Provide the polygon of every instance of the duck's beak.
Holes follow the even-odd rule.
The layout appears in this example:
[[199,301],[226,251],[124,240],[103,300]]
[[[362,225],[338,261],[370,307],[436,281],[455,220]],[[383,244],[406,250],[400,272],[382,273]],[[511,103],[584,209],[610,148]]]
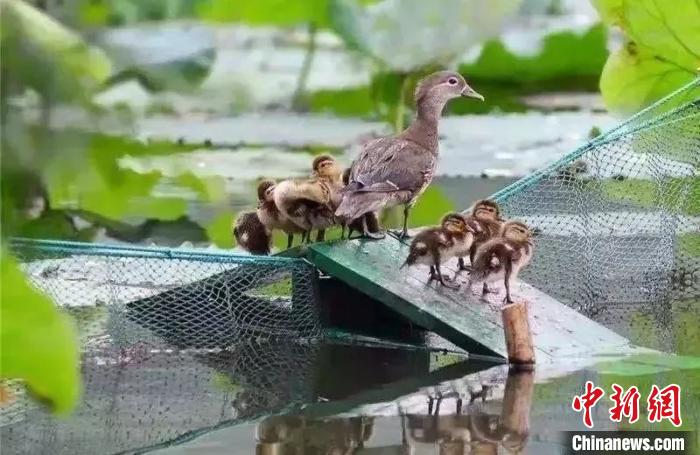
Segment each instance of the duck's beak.
[[473,98],[481,100],[483,102],[485,100],[484,96],[483,96],[477,92],[468,85],[467,84],[463,90],[462,90],[461,94],[464,98],[465,97]]

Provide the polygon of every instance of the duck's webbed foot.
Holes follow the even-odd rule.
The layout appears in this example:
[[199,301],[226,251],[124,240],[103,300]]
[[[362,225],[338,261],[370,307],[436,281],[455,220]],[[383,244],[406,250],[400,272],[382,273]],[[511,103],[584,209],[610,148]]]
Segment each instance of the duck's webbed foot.
[[404,217],[403,222],[403,227],[401,231],[394,231],[394,234],[401,240],[407,239],[411,237],[408,232],[407,223],[409,215],[410,209],[411,208],[409,205],[405,205],[404,208],[403,213]]
[[368,227],[367,220],[365,216],[363,216],[362,221],[363,233],[363,237],[370,238],[368,239],[378,240],[383,239],[387,236],[386,235],[385,233],[381,231],[375,232],[371,232]]
[[487,284],[488,283],[483,283],[482,294],[482,296],[494,292],[490,290]]
[[364,232],[363,235],[364,237],[375,240],[380,240],[385,238],[386,236],[387,235],[383,232],[374,232],[376,233],[368,232]]
[[390,232],[400,240],[409,239],[411,238],[411,236],[407,231],[403,230],[399,231],[400,230],[391,230]]

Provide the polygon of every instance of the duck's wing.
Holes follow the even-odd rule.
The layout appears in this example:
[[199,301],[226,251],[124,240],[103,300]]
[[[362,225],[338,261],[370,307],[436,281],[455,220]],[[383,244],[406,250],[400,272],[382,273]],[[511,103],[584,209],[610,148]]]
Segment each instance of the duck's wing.
[[430,179],[436,162],[436,156],[430,153],[420,146],[410,141],[393,138],[381,138],[367,143],[362,153],[353,165],[351,179],[348,190],[358,192],[375,192],[416,191],[423,187]]

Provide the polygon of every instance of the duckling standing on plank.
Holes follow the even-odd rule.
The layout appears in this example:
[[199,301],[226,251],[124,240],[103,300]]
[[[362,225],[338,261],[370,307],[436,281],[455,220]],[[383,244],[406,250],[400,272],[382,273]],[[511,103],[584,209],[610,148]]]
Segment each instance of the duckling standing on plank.
[[313,164],[313,178],[302,181],[288,180],[278,183],[275,188],[273,197],[275,204],[281,213],[304,231],[303,241],[309,242],[311,229],[319,229],[317,240],[320,241],[324,239],[325,229],[335,224],[334,210],[335,204],[339,199],[338,193],[342,187],[342,172],[336,160],[331,155],[322,155],[315,158]]
[[455,256],[455,251],[460,248],[458,239],[462,238],[467,232],[467,227],[461,217],[446,218],[440,227],[429,228],[422,231],[415,236],[411,243],[408,256],[401,267],[419,264],[430,266],[429,281],[437,280],[444,286],[455,289],[459,287],[458,285],[448,284],[444,281],[451,279],[442,274],[440,268],[441,264]]
[[253,211],[249,211],[240,213],[235,222],[233,228],[233,234],[238,245],[245,250],[252,254],[259,255],[269,255],[271,251],[271,245],[272,237],[271,232],[259,219],[257,212]]
[[[504,222],[500,215],[500,208],[496,202],[491,200],[481,200],[476,202],[471,214],[465,217],[466,224],[471,227],[474,234],[474,239],[468,252],[471,265],[474,261],[478,247],[493,238],[499,236]],[[458,257],[458,266],[460,270],[470,270],[470,267],[465,266],[463,257]]]
[[513,304],[510,293],[511,284],[517,277],[521,269],[527,265],[531,259],[534,251],[532,240],[532,233],[525,223],[515,221],[509,221],[504,224],[502,234],[498,237],[491,239],[478,248],[468,283],[469,290],[474,283],[483,282],[482,295],[490,292],[487,284],[503,280],[506,293],[505,302]]
[[258,193],[258,201],[257,216],[260,222],[270,231],[277,229],[281,230],[287,234],[287,248],[292,247],[294,234],[300,234],[304,235],[305,231],[280,212],[275,203],[274,198],[275,182],[271,180],[264,180],[259,183],[257,191]]
[[[342,191],[342,200],[335,213],[338,217],[348,220],[354,220],[369,212],[377,212],[383,208],[402,204],[404,208],[403,229],[400,234],[401,238],[407,237],[407,223],[410,209],[432,180],[438,157],[438,121],[444,107],[449,100],[462,96],[480,99],[485,99],[470,87],[460,74],[449,71],[442,71],[431,74],[418,84],[415,94],[417,113],[416,118],[408,128],[396,136],[380,138],[366,143],[359,157],[352,168],[349,184]],[[366,229],[362,234],[371,238],[382,238],[384,234],[368,232]]]
[[469,255],[475,239],[475,233],[482,230],[481,226],[476,222],[468,217],[460,213],[454,212],[453,213],[449,213],[442,218],[441,225],[444,227],[451,222],[457,223],[461,226],[463,224],[465,228],[464,232],[456,233],[454,237],[455,244],[452,255],[458,258],[458,262],[459,270],[464,270],[463,257]]

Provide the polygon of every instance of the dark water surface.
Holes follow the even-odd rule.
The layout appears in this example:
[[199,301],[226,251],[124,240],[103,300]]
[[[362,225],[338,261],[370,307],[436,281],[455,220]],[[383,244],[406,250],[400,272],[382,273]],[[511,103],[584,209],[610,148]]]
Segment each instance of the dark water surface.
[[366,344],[308,343],[283,340],[239,345],[227,351],[155,351],[145,346],[83,358],[84,398],[77,412],[70,418],[56,419],[34,404],[24,407],[1,429],[3,454],[79,454],[138,453],[155,450],[165,453],[268,454],[534,453],[562,453],[560,430],[584,429],[580,415],[571,410],[572,395],[581,393],[587,379],[611,393],[612,383],[640,387],[642,419],[633,425],[611,423],[607,415],[610,402],[606,396],[594,410],[595,429],[633,428],[669,429],[671,423],[649,424],[645,418],[645,400],[651,385],[681,385],[683,429],[695,429],[700,421],[700,362],[695,358],[651,354],[623,359],[567,359],[566,365],[541,365],[533,372],[509,373],[507,366],[465,359],[460,355]]

